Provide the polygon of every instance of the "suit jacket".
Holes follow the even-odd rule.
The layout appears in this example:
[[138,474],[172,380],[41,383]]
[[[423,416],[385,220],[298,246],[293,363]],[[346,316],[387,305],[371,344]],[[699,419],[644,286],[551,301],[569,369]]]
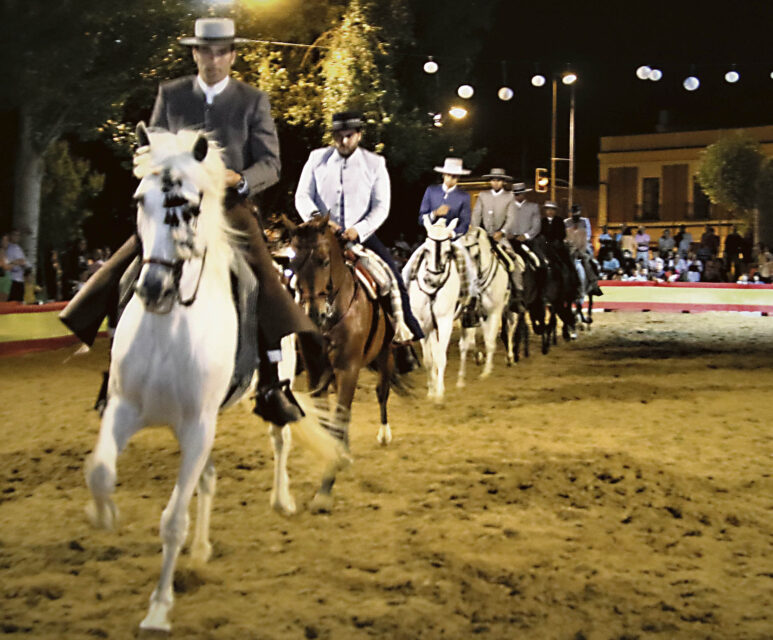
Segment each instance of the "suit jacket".
[[222,93],[215,97],[209,106],[195,76],[187,76],[160,84],[150,122],[151,126],[164,128],[174,133],[183,128],[200,129],[210,132],[223,149],[225,165],[229,168],[245,176],[251,196],[278,182],[280,170],[279,144],[267,94],[231,77]]
[[384,157],[359,147],[347,158],[343,158],[333,146],[313,150],[303,168],[295,196],[295,205],[303,220],[309,220],[315,212],[330,213],[332,221],[346,228],[354,227],[358,233],[360,242],[364,242],[381,226],[388,216],[391,198],[389,177]]
[[481,227],[490,235],[498,231],[506,231],[506,223],[508,219],[509,208],[513,200],[513,196],[511,192],[502,190],[499,194],[495,195],[491,190],[480,192],[472,211],[470,227]]
[[458,218],[455,234],[457,238],[466,233],[470,225],[471,214],[470,195],[458,187],[446,193],[441,184],[428,186],[425,192],[420,207],[419,224],[423,226],[424,216],[428,216],[431,223],[436,222],[438,218],[432,214],[439,207],[444,204],[449,205],[449,210],[445,217],[447,225],[453,219]]
[[534,238],[541,232],[541,219],[540,208],[537,203],[526,201],[519,207],[517,203],[513,200],[508,213],[507,230],[507,235],[525,235],[528,241]]
[[547,217],[543,217],[541,223],[541,234],[548,243],[562,243],[566,236],[566,229],[563,218],[559,215],[555,215],[550,221]]

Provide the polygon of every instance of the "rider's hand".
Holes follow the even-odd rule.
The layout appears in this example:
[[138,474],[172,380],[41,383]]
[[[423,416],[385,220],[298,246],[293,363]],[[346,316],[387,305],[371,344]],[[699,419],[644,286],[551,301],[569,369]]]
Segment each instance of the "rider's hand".
[[359,236],[357,231],[354,227],[350,227],[343,232],[343,238],[348,241],[355,242],[359,240]]
[[449,210],[449,206],[444,204],[440,206],[434,211],[434,215],[437,217],[445,217]]
[[493,239],[498,242],[502,239],[504,235],[503,232],[499,231],[495,231],[493,235]]
[[525,236],[521,234],[522,235],[517,235],[516,238],[519,242],[524,242],[526,241],[526,237]]
[[242,177],[240,173],[229,169],[227,169],[225,179],[226,177],[226,187],[235,187],[240,182]]
[[340,225],[331,220],[328,220],[328,225],[332,230],[334,233],[338,233],[341,229]]

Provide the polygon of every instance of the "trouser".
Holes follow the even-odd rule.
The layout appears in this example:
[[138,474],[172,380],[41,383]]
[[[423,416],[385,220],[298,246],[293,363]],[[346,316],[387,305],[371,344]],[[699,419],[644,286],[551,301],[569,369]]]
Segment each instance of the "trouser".
[[8,296],[8,301],[15,301],[22,302],[24,299],[24,282],[12,281],[10,289]]
[[411,309],[409,296],[400,271],[389,250],[375,235],[372,235],[361,244],[376,254],[385,262],[395,277],[400,293],[402,303],[404,320],[413,335],[414,340],[421,340],[424,336],[423,332]]
[[[241,248],[259,283],[258,308],[258,342],[261,359],[260,373],[269,376],[269,383],[277,379],[276,362],[270,363],[267,352],[280,350],[281,337],[297,332],[301,353],[308,372],[311,389],[317,387],[323,375],[329,368],[323,338],[316,327],[295,302],[280,280],[265,242],[255,206],[243,199],[227,208],[225,214],[230,225],[242,233]],[[134,234],[124,244],[84,285],[58,317],[84,343],[92,345],[105,316],[118,304],[118,287],[121,276],[141,250],[139,238]]]

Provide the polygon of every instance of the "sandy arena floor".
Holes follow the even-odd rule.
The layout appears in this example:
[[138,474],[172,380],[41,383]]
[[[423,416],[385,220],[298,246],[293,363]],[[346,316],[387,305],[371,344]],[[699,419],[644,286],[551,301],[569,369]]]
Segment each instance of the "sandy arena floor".
[[[363,374],[354,411],[352,445],[356,464],[338,478],[334,513],[314,516],[305,510],[319,478],[311,456],[295,448],[290,469],[299,515],[286,520],[268,508],[273,463],[266,428],[240,406],[223,415],[215,448],[219,479],[212,520],[213,560],[203,569],[192,569],[187,554],[178,563],[173,639],[471,639],[773,639],[773,423],[769,409],[773,391],[773,318],[718,313],[689,315],[598,313],[592,333],[507,369],[500,348],[492,380],[470,378],[463,392],[455,388],[459,348],[452,344],[445,405],[426,402],[423,371],[415,376],[415,397],[392,397],[390,404],[394,442],[386,449],[376,444],[378,413],[372,373]],[[88,496],[81,469],[98,431],[98,417],[90,410],[107,354],[103,343],[86,356],[67,360],[73,349],[0,360],[2,439],[0,443],[0,632],[16,638],[71,639],[158,637],[137,629],[160,569],[159,517],[171,491],[177,467],[177,444],[166,429],[146,430],[133,439],[119,461],[118,503],[123,523],[115,533],[92,530],[83,515]]]

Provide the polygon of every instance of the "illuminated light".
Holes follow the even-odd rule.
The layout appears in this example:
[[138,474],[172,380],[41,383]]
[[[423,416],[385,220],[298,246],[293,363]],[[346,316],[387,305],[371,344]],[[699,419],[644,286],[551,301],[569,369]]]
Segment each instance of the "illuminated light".
[[531,84],[535,87],[541,87],[545,85],[546,79],[544,75],[539,74],[535,74],[531,79]]
[[457,90],[457,94],[460,98],[467,99],[471,98],[474,94],[474,90],[472,86],[466,84],[460,86]]
[[663,74],[661,70],[656,68],[654,68],[650,70],[649,76],[649,80],[657,82],[658,81],[662,79]]
[[637,77],[642,80],[646,80],[650,78],[650,73],[651,75],[652,69],[648,66],[644,65],[637,68],[636,73]]
[[468,113],[466,109],[462,107],[456,106],[449,109],[449,115],[456,119],[461,119],[465,117]]
[[512,99],[514,95],[513,91],[510,87],[504,86],[498,90],[497,94],[500,100],[504,101],[508,101]]
[[567,85],[571,85],[577,81],[578,77],[575,73],[571,72],[566,72],[562,77],[563,84]]
[[740,79],[740,75],[736,70],[731,70],[726,73],[724,77],[727,83],[736,83]]
[[440,66],[433,60],[431,56],[430,56],[427,62],[424,63],[423,68],[424,72],[428,74],[433,74],[437,72]]
[[683,82],[683,86],[686,90],[690,91],[694,91],[698,89],[700,85],[700,82],[698,78],[694,76],[690,76],[685,78]]

